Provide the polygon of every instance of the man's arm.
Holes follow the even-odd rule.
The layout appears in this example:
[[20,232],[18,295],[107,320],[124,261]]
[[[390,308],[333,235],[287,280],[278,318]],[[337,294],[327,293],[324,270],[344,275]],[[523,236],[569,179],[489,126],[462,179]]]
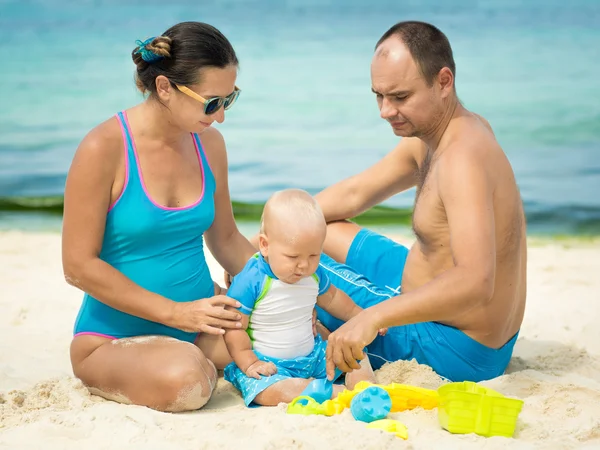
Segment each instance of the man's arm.
[[496,262],[495,229],[493,202],[493,187],[489,179],[481,149],[447,149],[453,154],[447,154],[445,163],[437,171],[439,192],[447,217],[450,235],[450,244],[454,262],[454,266],[428,283],[414,290],[379,304],[364,311],[371,316],[375,328],[401,325],[431,321],[450,321],[479,305],[490,300],[494,290]]
[[317,305],[333,316],[346,322],[361,312],[362,308],[354,303],[352,299],[343,291],[337,288],[331,283],[329,289],[323,294],[317,297]]
[[424,144],[418,138],[403,138],[397,146],[381,160],[369,168],[358,174],[337,183],[318,193],[315,197],[323,211],[327,222],[349,219],[355,217],[395,194],[415,186],[417,181],[418,162],[424,152]]

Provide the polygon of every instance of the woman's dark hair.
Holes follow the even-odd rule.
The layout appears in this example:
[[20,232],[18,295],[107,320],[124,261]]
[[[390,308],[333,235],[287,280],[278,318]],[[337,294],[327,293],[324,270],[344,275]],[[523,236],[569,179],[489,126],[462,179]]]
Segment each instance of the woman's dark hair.
[[132,51],[132,58],[137,67],[135,79],[137,87],[143,94],[148,93],[152,95],[156,93],[155,79],[160,75],[164,75],[173,83],[183,85],[191,85],[200,82],[200,69],[209,67],[224,68],[231,65],[238,65],[238,60],[232,45],[222,33],[214,27],[205,23],[197,22],[183,22],[175,25],[162,34],[143,43],[139,42],[137,47]]

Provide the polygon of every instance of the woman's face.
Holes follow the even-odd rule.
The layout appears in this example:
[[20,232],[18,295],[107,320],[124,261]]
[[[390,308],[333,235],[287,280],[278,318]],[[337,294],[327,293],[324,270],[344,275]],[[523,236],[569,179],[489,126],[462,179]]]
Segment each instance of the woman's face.
[[158,93],[160,98],[168,107],[171,112],[172,119],[181,129],[195,133],[201,133],[214,122],[222,123],[225,118],[225,111],[222,105],[212,114],[205,114],[205,105],[198,96],[207,101],[215,97],[226,97],[234,93],[237,74],[237,66],[233,65],[224,68],[211,67],[200,70],[199,83],[178,88],[167,82],[163,89],[158,85]]

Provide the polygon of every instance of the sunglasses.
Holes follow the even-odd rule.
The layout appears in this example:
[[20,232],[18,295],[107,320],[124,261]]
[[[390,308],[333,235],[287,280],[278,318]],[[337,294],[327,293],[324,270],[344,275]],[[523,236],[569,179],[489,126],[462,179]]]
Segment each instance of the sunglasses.
[[241,91],[236,85],[234,91],[229,95],[225,97],[214,97],[206,99],[190,89],[181,85],[175,84],[175,85],[179,91],[204,104],[204,114],[211,115],[215,113],[223,106],[225,110],[229,109],[236,101]]

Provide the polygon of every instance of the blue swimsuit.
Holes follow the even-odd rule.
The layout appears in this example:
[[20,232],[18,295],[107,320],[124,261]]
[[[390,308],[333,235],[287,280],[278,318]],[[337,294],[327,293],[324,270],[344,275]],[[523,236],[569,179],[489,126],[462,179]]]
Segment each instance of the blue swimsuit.
[[[125,112],[120,112],[118,118],[122,129],[126,156],[126,178],[121,195],[110,208],[108,213],[100,258],[112,266],[141,287],[177,302],[186,302],[214,296],[214,285],[205,258],[203,248],[203,233],[213,224],[215,180],[197,135],[192,135],[203,179],[203,190],[199,199],[191,205],[175,208],[161,206],[152,200],[146,188],[139,164],[137,151]],[[86,293],[75,324],[75,335],[92,334],[116,339],[144,335],[165,335],[193,343],[198,333],[189,333],[119,311],[90,296]]]

